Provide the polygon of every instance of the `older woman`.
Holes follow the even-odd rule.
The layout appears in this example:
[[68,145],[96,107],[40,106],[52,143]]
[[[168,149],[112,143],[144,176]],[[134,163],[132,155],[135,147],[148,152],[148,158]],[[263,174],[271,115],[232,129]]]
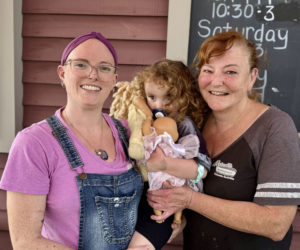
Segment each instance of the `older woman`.
[[[158,220],[165,219],[173,212],[185,208],[189,209],[186,214],[187,224],[184,233],[184,249],[249,249],[253,250],[278,249],[289,249],[292,233],[292,224],[300,199],[300,157],[299,140],[295,126],[291,118],[287,114],[275,107],[262,104],[250,98],[250,93],[258,73],[256,52],[254,44],[250,43],[239,33],[232,31],[218,34],[206,40],[202,45],[198,53],[198,82],[201,93],[211,110],[203,129],[203,134],[209,154],[212,159],[212,168],[204,182],[204,193],[198,193],[186,187],[174,188],[167,184],[164,186],[169,189],[149,192],[148,199],[150,205],[166,212],[161,216],[152,216]],[[151,157],[147,168],[152,171],[157,170],[159,165]]]
[[67,95],[67,102],[66,106],[56,111],[55,115],[21,131],[17,136],[13,144],[1,182],[1,188],[7,190],[7,204],[9,225],[11,238],[14,249],[126,249],[133,233],[136,221],[138,204],[142,192],[143,184],[140,174],[134,170],[127,156],[126,140],[127,132],[123,125],[128,126],[124,121],[113,120],[106,114],[102,112],[103,105],[116,83],[117,77],[116,71],[118,63],[116,52],[110,43],[99,33],[92,32],[78,37],[69,43],[62,54],[61,63],[58,67],[57,71]]

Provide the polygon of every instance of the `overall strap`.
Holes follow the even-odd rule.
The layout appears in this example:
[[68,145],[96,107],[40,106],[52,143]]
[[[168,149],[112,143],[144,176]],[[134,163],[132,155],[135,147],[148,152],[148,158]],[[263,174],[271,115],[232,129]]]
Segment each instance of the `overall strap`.
[[74,146],[72,141],[69,135],[67,134],[66,129],[55,115],[52,116],[47,118],[46,120],[52,129],[52,133],[56,138],[61,146],[70,164],[72,169],[77,168],[75,167],[83,166],[83,163],[79,155],[79,154]]
[[129,140],[126,128],[124,127],[120,121],[112,117],[112,119],[118,131],[120,139],[121,139],[122,146],[125,154],[128,161],[132,161],[134,160],[130,158],[128,151],[129,144]]

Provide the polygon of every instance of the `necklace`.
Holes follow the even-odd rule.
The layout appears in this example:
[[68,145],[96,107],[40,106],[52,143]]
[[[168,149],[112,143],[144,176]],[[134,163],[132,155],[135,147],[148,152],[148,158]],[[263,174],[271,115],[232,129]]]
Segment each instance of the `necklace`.
[[101,159],[106,160],[108,159],[108,156],[106,151],[101,149],[96,149],[98,150],[95,150],[96,155],[100,157]]
[[[83,139],[90,148],[94,148],[93,147],[89,142],[80,132],[73,124],[69,119],[67,115],[66,110],[64,113],[66,120],[77,134]],[[108,159],[108,155],[106,151],[102,149],[94,149],[95,154],[98,156],[103,160],[107,160]],[[102,139],[103,131],[103,123],[101,123],[101,137]]]

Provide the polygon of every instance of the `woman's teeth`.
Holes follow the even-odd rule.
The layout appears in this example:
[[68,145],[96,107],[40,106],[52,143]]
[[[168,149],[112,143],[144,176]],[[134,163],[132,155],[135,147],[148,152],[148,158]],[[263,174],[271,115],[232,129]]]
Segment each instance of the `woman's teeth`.
[[97,86],[91,85],[83,85],[80,87],[87,90],[100,91],[101,89],[101,88]]
[[229,94],[225,92],[223,92],[209,91],[210,94],[218,96],[224,96]]

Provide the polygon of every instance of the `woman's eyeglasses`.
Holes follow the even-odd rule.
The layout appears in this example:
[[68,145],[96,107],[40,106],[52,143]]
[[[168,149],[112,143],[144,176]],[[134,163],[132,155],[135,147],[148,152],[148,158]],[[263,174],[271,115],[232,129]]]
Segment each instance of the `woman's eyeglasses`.
[[95,69],[99,77],[100,74],[101,75],[111,76],[116,73],[117,67],[105,63],[101,63],[95,66],[92,66],[89,62],[85,60],[75,59],[70,59],[64,64],[66,65],[70,65],[72,71],[75,73],[83,74],[89,76],[94,68]]

